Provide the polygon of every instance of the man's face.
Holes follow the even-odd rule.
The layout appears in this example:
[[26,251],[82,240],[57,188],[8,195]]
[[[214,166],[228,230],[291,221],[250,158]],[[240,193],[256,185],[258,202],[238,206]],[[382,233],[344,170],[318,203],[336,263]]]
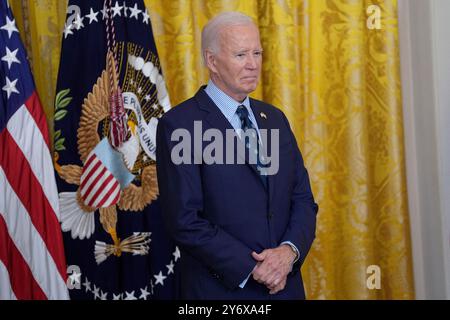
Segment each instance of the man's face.
[[215,84],[223,91],[237,101],[242,101],[250,93],[256,89],[260,76],[262,60],[262,50],[258,30],[255,25],[250,24],[246,25],[241,25],[226,27],[220,33],[219,46],[217,54],[207,53],[207,65],[211,72],[211,77]]

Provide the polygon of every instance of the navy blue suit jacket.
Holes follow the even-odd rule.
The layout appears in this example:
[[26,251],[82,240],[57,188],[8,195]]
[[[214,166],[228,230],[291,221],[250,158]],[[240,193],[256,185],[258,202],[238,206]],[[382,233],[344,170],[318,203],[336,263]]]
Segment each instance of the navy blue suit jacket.
[[[194,136],[194,121],[201,121],[203,131],[213,127],[223,132],[233,127],[201,87],[194,97],[173,108],[160,119],[157,130],[157,173],[161,203],[168,231],[181,248],[182,258],[177,267],[181,268],[181,299],[301,299],[305,297],[301,275],[299,271],[315,237],[316,215],[318,208],[312,195],[308,174],[294,136],[285,115],[278,109],[261,101],[250,99],[250,104],[260,129],[279,129],[279,172],[268,177],[268,190],[264,186],[255,166],[248,163],[240,164],[194,164],[194,151],[190,154],[191,164],[174,164],[171,160],[172,148],[180,142],[171,140],[171,134],[175,129],[184,128]],[[291,241],[300,250],[300,258],[289,275],[285,289],[274,295],[269,295],[269,290],[251,277],[243,289],[238,286],[251,272],[256,264],[251,255],[252,251],[260,252],[265,249],[278,247],[282,241]],[[202,149],[211,142],[201,144]]]

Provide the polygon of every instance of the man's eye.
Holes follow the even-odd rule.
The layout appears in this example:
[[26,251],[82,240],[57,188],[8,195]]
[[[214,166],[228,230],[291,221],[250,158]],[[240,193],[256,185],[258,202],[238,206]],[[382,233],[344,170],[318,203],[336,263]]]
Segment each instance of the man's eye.
[[240,53],[235,56],[239,57],[243,57],[246,55],[244,53]]
[[260,51],[254,52],[254,55],[257,56],[261,56],[262,54],[262,52]]

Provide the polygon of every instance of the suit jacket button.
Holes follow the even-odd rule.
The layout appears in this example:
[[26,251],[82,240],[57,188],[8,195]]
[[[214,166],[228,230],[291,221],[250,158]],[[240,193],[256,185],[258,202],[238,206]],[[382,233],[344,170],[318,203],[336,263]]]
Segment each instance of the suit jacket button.
[[273,212],[269,212],[268,215],[268,219],[272,219],[273,217]]

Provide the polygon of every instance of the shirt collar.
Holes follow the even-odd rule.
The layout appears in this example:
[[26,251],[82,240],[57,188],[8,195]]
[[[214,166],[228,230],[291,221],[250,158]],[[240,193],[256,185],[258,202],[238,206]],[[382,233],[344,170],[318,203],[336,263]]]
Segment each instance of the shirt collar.
[[252,113],[250,106],[249,96],[247,96],[242,103],[235,100],[229,96],[216,86],[212,80],[210,79],[205,89],[204,90],[217,106],[228,120],[231,122],[233,117],[237,110],[238,106],[243,105],[246,107],[250,114]]

